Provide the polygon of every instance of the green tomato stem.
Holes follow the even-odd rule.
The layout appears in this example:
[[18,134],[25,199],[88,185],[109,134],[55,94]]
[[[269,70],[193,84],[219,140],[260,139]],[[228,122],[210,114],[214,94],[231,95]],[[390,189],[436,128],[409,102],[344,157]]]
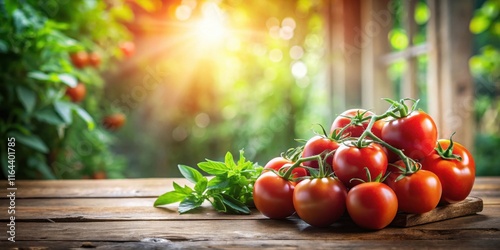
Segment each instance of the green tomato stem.
[[304,162],[310,161],[317,160],[320,165],[321,163],[321,159],[320,155],[313,155],[315,156],[306,157],[298,159],[292,166],[287,169],[283,176],[284,179],[289,180],[293,170],[294,169],[298,167]]

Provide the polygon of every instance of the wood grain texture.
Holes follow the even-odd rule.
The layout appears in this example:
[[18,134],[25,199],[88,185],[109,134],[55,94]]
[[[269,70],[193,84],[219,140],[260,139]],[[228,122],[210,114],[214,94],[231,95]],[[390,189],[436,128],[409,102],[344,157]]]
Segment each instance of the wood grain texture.
[[411,214],[401,213],[397,214],[391,225],[401,227],[408,227],[434,222],[450,219],[463,216],[475,214],[483,210],[483,203],[482,199],[475,197],[467,197],[464,201],[453,204],[443,205],[436,208],[426,213],[422,214]]
[[[428,248],[447,248],[451,247],[459,249],[482,248],[496,248],[500,242],[500,178],[478,178],[472,193],[484,200],[484,210],[476,214],[405,228],[399,228],[392,225],[380,231],[369,231],[359,228],[346,216],[328,228],[313,228],[295,216],[285,220],[269,220],[254,209],[250,216],[217,214],[208,204],[194,213],[179,215],[175,204],[159,208],[151,206],[158,195],[150,196],[155,193],[161,194],[171,189],[173,179],[153,179],[81,181],[19,181],[18,191],[25,196],[16,199],[16,243],[9,243],[6,237],[0,238],[0,249],[22,248],[35,249],[55,248],[60,249],[74,248],[129,249],[155,249],[168,248],[183,249],[230,248],[245,249],[254,248],[285,249],[329,249],[334,248],[347,249]],[[9,218],[4,209],[0,214],[1,223],[6,223]],[[0,204],[3,208],[9,205],[9,201],[5,196],[0,198]],[[188,183],[184,180],[175,180],[183,185]]]
[[143,241],[127,242],[97,241],[22,241],[14,243],[5,243],[0,249],[11,249],[8,247],[23,249],[90,249],[94,248],[101,249],[118,249],[122,250],[133,249],[222,249],[283,249],[287,250],[294,249],[364,249],[372,250],[377,249],[443,249],[453,245],[453,249],[496,249],[492,246],[500,245],[500,239],[492,239],[488,241],[479,239],[455,240],[434,240],[432,241],[424,239],[416,240],[387,240],[383,239],[375,240],[341,240],[337,241],[315,240],[299,240],[291,239],[259,241],[242,239],[238,240],[190,241],[173,241],[156,238],[151,238]]

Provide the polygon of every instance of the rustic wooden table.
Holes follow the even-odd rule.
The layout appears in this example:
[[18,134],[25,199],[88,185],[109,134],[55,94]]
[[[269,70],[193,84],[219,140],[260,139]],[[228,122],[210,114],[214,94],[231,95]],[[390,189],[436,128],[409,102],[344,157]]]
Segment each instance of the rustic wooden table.
[[[172,189],[172,181],[186,182],[178,179],[77,180],[39,181],[16,181],[17,190],[8,190],[5,183],[2,188],[0,201],[2,210],[0,219],[4,227],[0,245],[2,249],[19,248],[37,249],[52,248],[102,248],[125,249],[188,248],[279,248],[283,249],[352,248],[419,248],[486,248],[499,249],[500,243],[500,178],[477,178],[472,195],[484,200],[484,210],[478,214],[406,228],[389,227],[379,231],[364,231],[347,219],[335,224],[328,228],[312,228],[298,218],[278,221],[267,219],[254,209],[251,215],[226,215],[218,214],[208,206],[193,214],[178,215],[175,205],[155,209],[152,204],[157,196]],[[10,242],[5,231],[9,231],[10,216],[8,212],[10,205],[15,205],[15,226],[15,242]],[[15,192],[14,204],[8,196],[11,192]]]

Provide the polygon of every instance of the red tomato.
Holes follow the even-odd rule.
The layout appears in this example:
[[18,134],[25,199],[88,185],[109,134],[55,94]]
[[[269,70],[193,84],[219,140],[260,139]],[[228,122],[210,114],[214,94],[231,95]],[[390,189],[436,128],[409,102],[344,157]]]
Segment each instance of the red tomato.
[[[264,166],[264,169],[273,169],[277,171],[279,171],[282,167],[286,167],[284,168],[287,169],[293,165],[293,162],[289,160],[282,157],[276,157],[272,159]],[[304,168],[300,167],[296,167],[296,168],[292,170],[292,178],[296,178],[301,177],[308,176],[308,171]]]
[[[422,169],[428,170],[436,174],[439,178],[441,182],[443,191],[442,194],[441,201],[445,203],[455,203],[464,200],[471,192],[475,179],[475,162],[470,152],[465,147],[458,143],[453,142],[452,154],[459,156],[462,160],[454,159],[444,159],[435,151],[421,161]],[[450,140],[439,140],[438,142],[442,149],[447,149],[450,144]]]
[[395,147],[402,150],[409,157],[416,160],[422,159],[432,152],[436,143],[437,137],[437,128],[432,118],[424,112],[420,111],[414,111],[405,117],[388,121],[383,127],[381,137],[382,140]]
[[93,52],[89,54],[89,64],[97,68],[100,64],[101,62],[101,58],[100,54],[96,52]]
[[110,130],[115,130],[120,128],[121,127],[122,127],[126,120],[126,116],[124,114],[120,113],[114,113],[103,118],[102,122],[104,127]]
[[68,87],[66,90],[66,95],[70,97],[70,99],[74,102],[78,102],[82,101],[85,97],[86,93],[86,88],[84,84],[80,83],[78,83],[74,88]]
[[[305,143],[304,149],[302,153],[302,158],[318,155],[324,152],[327,153],[331,152],[335,150],[339,147],[339,143],[331,139],[320,136],[314,136]],[[318,161],[308,161],[303,163],[303,165],[314,168],[318,168],[319,166]],[[326,163],[330,165],[333,160],[333,155],[331,155],[326,159]]]
[[133,42],[127,41],[129,42],[124,42],[119,45],[121,46],[119,46],[123,54],[127,57],[131,57],[135,52],[135,44]]
[[78,52],[70,54],[70,58],[72,62],[73,65],[78,68],[82,68],[88,65],[89,61],[89,57],[86,51],[78,51]]
[[365,147],[359,148],[352,145],[346,145],[345,143],[340,145],[334,155],[332,166],[336,176],[349,188],[353,187],[363,182],[356,180],[351,180],[354,178],[358,178],[368,182],[365,168],[368,168],[370,175],[374,178],[380,175],[384,175],[386,171],[388,162],[386,155],[380,145],[372,143]]
[[[432,172],[425,170],[418,170],[418,171],[403,178],[397,181],[394,180],[401,174],[399,171],[392,172],[386,180],[385,183],[393,189],[397,196],[399,210],[408,213],[421,214],[430,211],[436,207],[440,201],[442,190],[441,184],[438,177]],[[404,167],[403,161],[399,161],[394,164]]]
[[264,215],[272,219],[283,219],[295,213],[295,209],[293,205],[293,200],[294,184],[291,182],[279,176],[273,172],[264,172],[257,179],[254,185],[253,194],[254,203],[257,209]]
[[342,182],[332,177],[326,177],[322,178],[306,179],[296,185],[293,196],[293,204],[299,217],[307,223],[313,226],[321,227],[325,227],[330,225],[339,219],[344,213],[346,209],[346,202],[347,190]]
[[366,118],[375,114],[373,112],[362,109],[350,109],[345,111],[336,117],[331,126],[330,133],[333,133],[337,129],[341,129],[349,124],[351,121],[350,117],[356,117],[356,123],[352,124],[345,131],[344,129],[343,135],[348,135],[352,137],[358,137],[365,131],[370,119]]
[[365,182],[354,187],[348,192],[346,204],[348,212],[353,221],[359,226],[364,228],[377,230],[385,227],[390,224],[395,217],[398,209],[398,203],[396,195],[392,189],[383,183],[375,182]]

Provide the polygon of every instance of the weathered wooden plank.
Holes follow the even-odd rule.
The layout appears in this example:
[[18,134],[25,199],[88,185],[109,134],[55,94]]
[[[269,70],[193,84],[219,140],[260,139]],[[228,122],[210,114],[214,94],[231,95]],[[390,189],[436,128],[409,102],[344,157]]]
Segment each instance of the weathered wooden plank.
[[[252,215],[231,215],[221,214],[215,211],[209,204],[205,204],[202,208],[193,213],[179,215],[177,211],[177,204],[172,204],[164,207],[156,208],[153,207],[154,198],[126,198],[104,199],[101,198],[97,199],[20,199],[16,205],[16,221],[44,221],[67,222],[74,221],[78,222],[87,221],[111,221],[122,220],[126,221],[135,220],[214,220],[235,219],[239,220],[260,219],[266,218],[255,209],[252,209]],[[397,216],[394,226],[410,226],[407,221],[409,220],[414,221],[413,225],[424,223],[428,216],[441,216],[440,219],[445,219],[440,211],[439,213],[434,212],[421,218],[418,216],[403,214]],[[0,221],[8,221],[10,216],[6,213],[0,213]],[[460,209],[450,208],[455,218],[460,213]],[[0,200],[1,207],[8,207],[8,200]],[[500,205],[500,198],[490,204]],[[457,204],[451,205],[456,207]]]
[[[252,209],[251,215],[237,215],[217,213],[211,206],[207,205],[193,212],[181,215],[178,214],[176,204],[167,207],[155,208],[151,204],[148,206],[109,207],[102,206],[88,207],[71,206],[73,207],[24,207],[20,206],[16,208],[16,221],[42,221],[65,222],[102,221],[147,221],[186,220],[239,220],[262,219],[267,219],[258,210]],[[8,221],[10,216],[6,213],[0,214],[0,221]]]
[[435,222],[458,217],[474,214],[483,211],[483,202],[480,198],[474,197],[468,197],[466,200],[453,204],[439,206],[431,211],[423,214],[411,214],[401,213],[397,214],[391,225],[401,227],[409,227],[428,223]]
[[[188,184],[187,180],[183,179],[167,178],[161,179],[132,179],[110,180],[51,180],[19,181],[16,182],[16,198],[39,198],[62,197],[74,198],[81,197],[156,197],[168,191],[173,190],[172,181],[184,184]],[[8,193],[6,188],[8,183],[4,182],[0,191],[0,197],[5,198]]]
[[155,238],[137,242],[84,241],[18,241],[15,243],[5,243],[3,248],[38,249],[87,249],[91,248],[106,249],[212,249],[306,249],[379,249],[420,249],[424,248],[441,249],[447,248],[460,249],[495,249],[500,243],[500,239],[447,240],[435,240],[431,242],[425,239],[419,240],[397,241],[392,241],[383,239],[377,240],[341,240],[337,241],[315,240],[297,240],[293,239],[285,240],[268,240],[262,241],[248,240],[242,239],[238,240],[190,241],[171,241],[163,239],[153,239]]
[[170,221],[127,221],[54,223],[36,222],[22,222],[16,223],[16,240],[23,241],[51,240],[64,241],[71,241],[77,239],[83,241],[139,241],[146,238],[159,238],[174,241],[214,241],[253,240],[257,241],[290,239],[305,240],[419,240],[466,240],[489,239],[500,239],[500,217],[486,219],[485,216],[475,215],[453,219],[457,222],[452,224],[450,219],[447,224],[435,223],[408,228],[387,228],[377,231],[366,231],[349,222],[333,225],[327,228],[315,228],[298,219],[282,220],[241,220],[195,221],[190,220]]

